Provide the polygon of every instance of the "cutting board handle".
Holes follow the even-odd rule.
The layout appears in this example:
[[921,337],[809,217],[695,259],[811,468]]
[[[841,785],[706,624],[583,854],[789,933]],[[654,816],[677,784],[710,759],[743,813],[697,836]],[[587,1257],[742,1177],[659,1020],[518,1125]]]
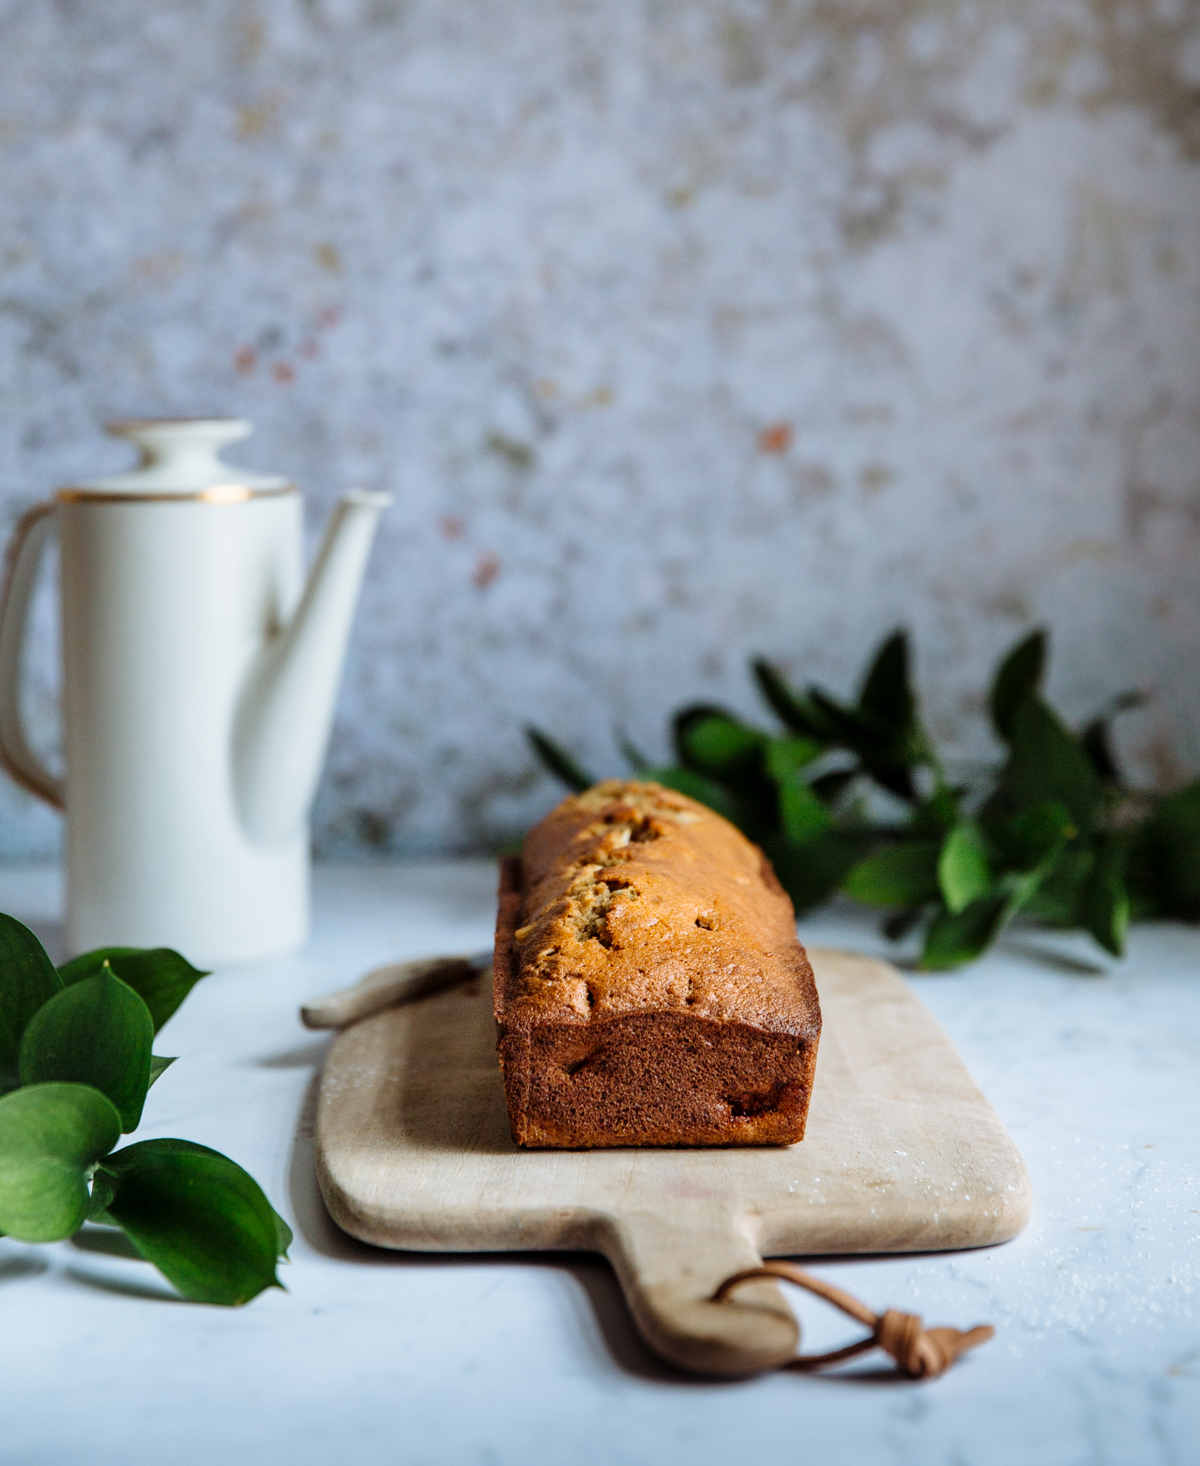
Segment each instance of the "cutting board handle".
[[767,1281],[745,1285],[730,1302],[716,1303],[711,1300],[720,1283],[732,1274],[761,1265],[762,1260],[745,1227],[736,1218],[705,1213],[692,1215],[683,1207],[673,1216],[627,1215],[610,1218],[601,1246],[617,1274],[639,1330],[653,1351],[669,1362],[692,1372],[731,1377],[747,1376],[779,1367],[797,1354],[799,1325],[777,1285]]

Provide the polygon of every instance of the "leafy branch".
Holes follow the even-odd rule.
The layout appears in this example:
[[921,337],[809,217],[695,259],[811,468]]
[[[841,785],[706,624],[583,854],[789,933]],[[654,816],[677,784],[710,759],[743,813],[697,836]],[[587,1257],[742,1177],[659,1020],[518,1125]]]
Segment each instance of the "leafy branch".
[[[907,635],[897,630],[876,651],[854,703],[842,703],[814,685],[798,691],[764,660],[751,664],[758,688],[783,730],[765,732],[719,706],[695,705],[677,713],[672,723],[675,763],[654,768],[626,744],[623,751],[635,773],[691,795],[729,818],[764,848],[800,913],[816,907],[838,891],[885,911],[884,930],[893,941],[921,930],[921,967],[936,970],[955,968],[982,954],[1018,913],[1047,926],[1084,929],[1109,953],[1121,955],[1129,920],[1154,916],[1200,919],[1200,780],[1168,796],[1131,788],[1111,747],[1111,720],[1143,700],[1139,693],[1120,694],[1076,732],[1069,728],[1042,695],[1048,637],[1039,629],[1012,648],[996,670],[987,702],[992,727],[1006,754],[976,782],[952,782],[923,723],[912,683]],[[541,731],[527,733],[544,764],[570,788],[586,788],[594,779]]]
[[0,1231],[25,1242],[44,1243],[71,1237],[87,1220],[121,1229],[139,1255],[154,1264],[185,1298],[214,1304],[241,1305],[277,1283],[276,1265],[286,1254],[292,1234],[253,1179],[230,1159],[206,1147],[178,1139],[150,1140],[115,1149],[122,1134],[136,1130],[151,1086],[175,1059],[152,1054],[153,1038],[204,974],[171,949],[101,948],[55,969],[34,933],[9,915],[0,917]]

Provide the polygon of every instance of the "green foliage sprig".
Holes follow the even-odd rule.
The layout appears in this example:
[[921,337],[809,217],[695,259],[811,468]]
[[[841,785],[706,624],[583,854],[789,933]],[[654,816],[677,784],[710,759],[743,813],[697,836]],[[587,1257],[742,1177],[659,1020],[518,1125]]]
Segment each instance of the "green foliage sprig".
[[[625,741],[621,748],[635,773],[695,797],[729,818],[764,848],[800,913],[840,891],[887,912],[883,929],[892,940],[921,930],[920,966],[933,970],[956,968],[982,954],[1018,913],[1047,926],[1087,930],[1108,953],[1122,954],[1129,920],[1154,916],[1200,919],[1200,780],[1170,795],[1133,789],[1120,770],[1109,735],[1113,717],[1143,701],[1138,693],[1122,693],[1078,730],[1069,728],[1041,693],[1049,640],[1039,629],[1015,646],[997,668],[987,700],[991,723],[1006,755],[979,780],[951,780],[920,717],[905,632],[893,632],[872,659],[855,703],[842,703],[814,685],[798,692],[765,660],[751,664],[758,688],[784,729],[767,733],[720,706],[692,705],[674,716],[671,735],[678,762],[655,768]],[[594,779],[544,733],[530,727],[529,740],[550,771],[575,790],[588,787]]]
[[205,974],[170,949],[107,948],[82,955],[56,970],[34,933],[10,916],[0,917],[0,1231],[27,1242],[44,1243],[71,1237],[87,1220],[122,1229],[138,1255],[153,1263],[186,1299],[230,1306],[244,1303],[278,1282],[276,1267],[291,1242],[291,1232],[251,1177],[228,1158],[206,1147],[178,1139],[151,1140],[115,1149],[121,1135],[137,1128],[149,1088],[174,1060],[152,1054],[153,1037]]

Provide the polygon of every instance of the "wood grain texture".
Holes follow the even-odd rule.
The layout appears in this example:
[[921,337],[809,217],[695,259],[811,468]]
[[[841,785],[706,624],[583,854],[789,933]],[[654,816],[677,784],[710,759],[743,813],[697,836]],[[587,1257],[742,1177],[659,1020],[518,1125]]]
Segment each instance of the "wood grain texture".
[[811,950],[825,1019],[805,1142],[786,1148],[682,1150],[522,1151],[511,1140],[494,1042],[489,983],[479,979],[358,1022],[335,1039],[322,1076],[317,1125],[317,1167],[324,1198],[337,1224],[359,1239],[385,1247],[425,1251],[588,1250],[610,1259],[644,1339],[663,1358],[693,1372],[736,1376],[776,1367],[796,1352],[799,1329],[775,1283],[753,1284],[727,1304],[709,1301],[722,1279],[769,1256],[939,1250],[990,1245],[1016,1236],[1029,1217],[1030,1185],[1021,1157],[941,1029],[893,968],[875,959]]

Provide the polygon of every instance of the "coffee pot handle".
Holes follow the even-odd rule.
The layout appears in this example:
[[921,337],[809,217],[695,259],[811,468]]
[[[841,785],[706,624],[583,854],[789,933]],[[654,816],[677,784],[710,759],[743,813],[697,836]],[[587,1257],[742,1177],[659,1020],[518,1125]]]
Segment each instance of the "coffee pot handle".
[[19,785],[60,810],[64,808],[63,780],[46,769],[29,745],[20,709],[20,678],[28,612],[42,553],[54,525],[54,502],[43,502],[30,509],[19,521],[7,551],[3,589],[0,593],[0,764]]

